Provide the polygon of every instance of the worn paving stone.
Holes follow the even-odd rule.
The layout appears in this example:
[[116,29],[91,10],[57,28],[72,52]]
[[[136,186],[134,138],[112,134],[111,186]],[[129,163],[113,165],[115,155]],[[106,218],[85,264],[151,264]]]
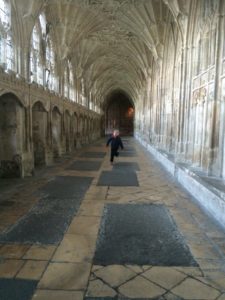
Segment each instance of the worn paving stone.
[[208,246],[205,242],[204,245],[198,245],[190,243],[190,247],[192,252],[196,258],[216,259],[220,259],[220,257],[216,251],[214,250],[212,246]]
[[34,280],[39,280],[41,277],[48,263],[47,261],[26,261],[22,268],[17,275],[16,278]]
[[105,267],[103,266],[97,265],[93,265],[92,268],[92,272],[94,272],[103,268]]
[[67,233],[70,234],[90,235],[97,235],[98,229],[99,229],[100,219],[99,217],[91,216],[77,216],[72,222],[69,227]]
[[52,261],[69,262],[91,262],[94,254],[95,246],[95,238],[90,235],[82,235],[70,234],[66,234],[64,237],[62,242],[55,253],[55,254],[52,259]]
[[197,266],[196,262],[192,256],[189,250],[167,210],[164,206],[160,205],[134,204],[108,204],[105,207],[100,227],[94,259],[94,265],[130,264],[141,265],[166,266]]
[[38,260],[50,260],[56,248],[56,246],[48,245],[32,245],[23,257],[23,259]]
[[130,269],[136,273],[138,274],[143,273],[144,269],[140,266],[134,265],[126,265],[126,267]]
[[91,185],[87,192],[86,193],[84,198],[87,199],[96,200],[98,201],[105,200],[107,194],[108,188],[107,186],[99,186]]
[[30,247],[29,245],[18,245],[6,244],[8,245],[3,245],[0,249],[0,256],[1,256],[5,258],[16,258],[18,259],[23,257],[23,256]]
[[87,285],[90,272],[91,265],[84,263],[80,264],[66,263],[50,263],[47,269],[39,283],[37,288],[43,289],[58,290],[56,289],[65,290],[84,290]]
[[30,300],[32,296],[37,285],[37,281],[28,280],[14,279],[4,279],[0,278],[0,299],[5,300]]
[[102,171],[100,175],[99,180],[97,185],[100,186],[139,186],[139,185],[136,173],[132,171]]
[[78,213],[77,216],[86,216],[101,217],[102,215],[102,211],[104,206],[104,202],[94,202],[90,200],[89,201],[83,202],[82,205],[81,205]]
[[197,267],[174,267],[177,271],[181,272],[190,276],[194,276],[194,277],[198,276],[202,276],[203,275],[201,269]]
[[186,275],[181,273],[169,267],[152,267],[151,269],[142,274],[142,276],[159,285],[168,290],[175,286],[185,279],[188,276]]
[[144,278],[140,276],[139,276],[131,280],[119,287],[119,292],[124,296],[128,298],[152,298],[161,296],[165,291],[164,289],[152,283]]
[[97,277],[102,279],[103,281],[107,283],[112,287],[116,287],[122,284],[132,278],[136,276],[136,273],[131,270],[130,270],[124,266],[118,265],[110,265],[112,266],[107,266],[103,268],[94,272]]
[[185,299],[216,299],[220,294],[221,293],[217,290],[204,284],[197,280],[191,278],[187,278],[179,285],[173,289],[172,288],[172,293],[181,297]]
[[92,281],[91,282],[90,280],[86,295],[88,297],[92,297],[96,298],[101,297],[113,297],[117,295],[116,291],[110,287],[100,280],[98,279]]
[[[221,271],[215,270],[210,270],[208,271],[204,271],[204,279],[211,283],[209,284],[215,287],[224,292],[225,292],[225,271],[219,270]],[[199,276],[200,280],[202,280],[201,276],[200,278]]]
[[23,265],[25,261],[13,259],[8,259],[6,260],[0,261],[0,277],[5,278],[12,278],[16,275]]
[[97,171],[99,170],[101,166],[101,162],[95,161],[75,161],[74,163],[70,165],[67,169],[70,170],[89,171]]
[[183,300],[183,298],[180,298],[180,297],[173,294],[169,292],[165,294],[164,293],[163,297],[160,297],[159,300]]
[[223,269],[225,269],[225,261],[221,260],[202,259],[196,259],[200,267],[203,271],[206,270],[218,270],[222,268]]

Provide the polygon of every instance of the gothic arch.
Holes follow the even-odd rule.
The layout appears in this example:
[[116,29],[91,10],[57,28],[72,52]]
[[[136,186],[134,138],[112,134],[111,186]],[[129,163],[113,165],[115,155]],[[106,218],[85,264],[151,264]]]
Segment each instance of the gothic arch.
[[53,153],[53,157],[56,158],[60,156],[61,156],[62,150],[62,115],[60,112],[59,108],[56,106],[54,106],[52,110],[52,144],[53,150],[52,148]]
[[18,97],[11,93],[8,93],[0,96],[0,141],[1,139],[0,148],[0,158],[1,162],[0,167],[0,177],[19,177],[23,176],[22,163],[23,158],[23,154],[26,150],[27,144],[26,134],[27,136],[26,127],[26,114],[25,109],[23,105]]
[[46,149],[47,141],[48,119],[48,114],[42,102],[41,101],[37,101],[33,104],[32,109],[32,130],[33,144],[34,166],[37,166],[46,165]]
[[67,153],[71,151],[71,116],[69,110],[65,110],[64,115],[64,123],[65,139],[65,145],[66,149],[65,149]]

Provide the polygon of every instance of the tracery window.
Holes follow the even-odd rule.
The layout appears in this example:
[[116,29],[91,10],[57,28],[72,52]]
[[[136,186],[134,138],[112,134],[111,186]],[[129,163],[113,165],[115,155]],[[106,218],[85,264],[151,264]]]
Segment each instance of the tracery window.
[[74,78],[72,68],[72,66],[73,65],[69,64],[69,98],[73,101],[75,101],[75,93]]
[[33,81],[38,83],[39,84],[43,85],[44,83],[44,66],[43,68],[44,62],[44,45],[43,41],[45,40],[46,28],[46,24],[44,15],[41,14],[38,19],[33,29],[31,40],[30,62],[30,76],[31,82]]
[[0,0],[0,62],[2,66],[6,69],[14,70],[14,51],[11,32],[11,12],[9,2],[5,0]]
[[47,22],[44,14],[41,14],[38,19],[33,29],[31,40],[30,66],[31,81],[37,82],[39,84],[43,85],[49,89],[58,92],[59,90],[59,84],[58,79],[55,74],[55,57],[52,43]]
[[65,66],[64,77],[64,96],[72,100],[73,101],[75,101],[75,94],[74,79],[72,70],[72,66],[70,62],[68,60],[66,67]]
[[5,0],[0,0],[0,17],[1,23],[3,26],[3,27],[7,29],[10,25],[10,8],[8,2]]
[[41,61],[40,45],[41,33],[39,24],[36,24],[34,27],[32,34],[31,45],[30,65],[30,70],[31,80],[40,84],[43,84],[43,67]]
[[69,69],[67,65],[64,72],[64,95],[65,97],[69,98]]
[[48,37],[46,47],[46,70],[46,85],[48,88],[57,92],[59,92],[59,81],[57,75],[56,77],[55,62],[55,55],[53,49],[52,43],[50,37]]

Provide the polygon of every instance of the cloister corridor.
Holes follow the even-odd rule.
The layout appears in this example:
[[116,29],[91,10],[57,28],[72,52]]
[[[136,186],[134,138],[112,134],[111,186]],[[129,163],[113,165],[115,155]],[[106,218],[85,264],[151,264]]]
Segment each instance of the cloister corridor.
[[[113,299],[204,300],[225,300],[225,0],[0,0],[0,300],[109,300]],[[119,132],[123,145],[114,135]],[[111,144],[105,147],[110,136]]]

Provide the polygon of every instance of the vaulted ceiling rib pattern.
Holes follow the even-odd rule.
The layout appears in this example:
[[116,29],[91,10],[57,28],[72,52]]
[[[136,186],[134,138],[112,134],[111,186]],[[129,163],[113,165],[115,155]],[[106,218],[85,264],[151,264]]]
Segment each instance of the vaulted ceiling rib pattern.
[[31,35],[32,28],[38,15],[43,11],[46,15],[59,65],[57,69],[63,72],[64,62],[68,59],[71,61],[76,78],[83,78],[87,89],[91,92],[94,87],[94,94],[103,102],[107,94],[115,89],[124,90],[131,98],[135,99],[150,73],[151,63],[152,59],[158,60],[162,53],[164,31],[166,26],[166,19],[170,13],[174,18],[178,18],[179,14],[185,13],[186,6],[184,0],[68,0],[13,0],[13,4],[21,16],[22,22],[21,27],[27,36]]

